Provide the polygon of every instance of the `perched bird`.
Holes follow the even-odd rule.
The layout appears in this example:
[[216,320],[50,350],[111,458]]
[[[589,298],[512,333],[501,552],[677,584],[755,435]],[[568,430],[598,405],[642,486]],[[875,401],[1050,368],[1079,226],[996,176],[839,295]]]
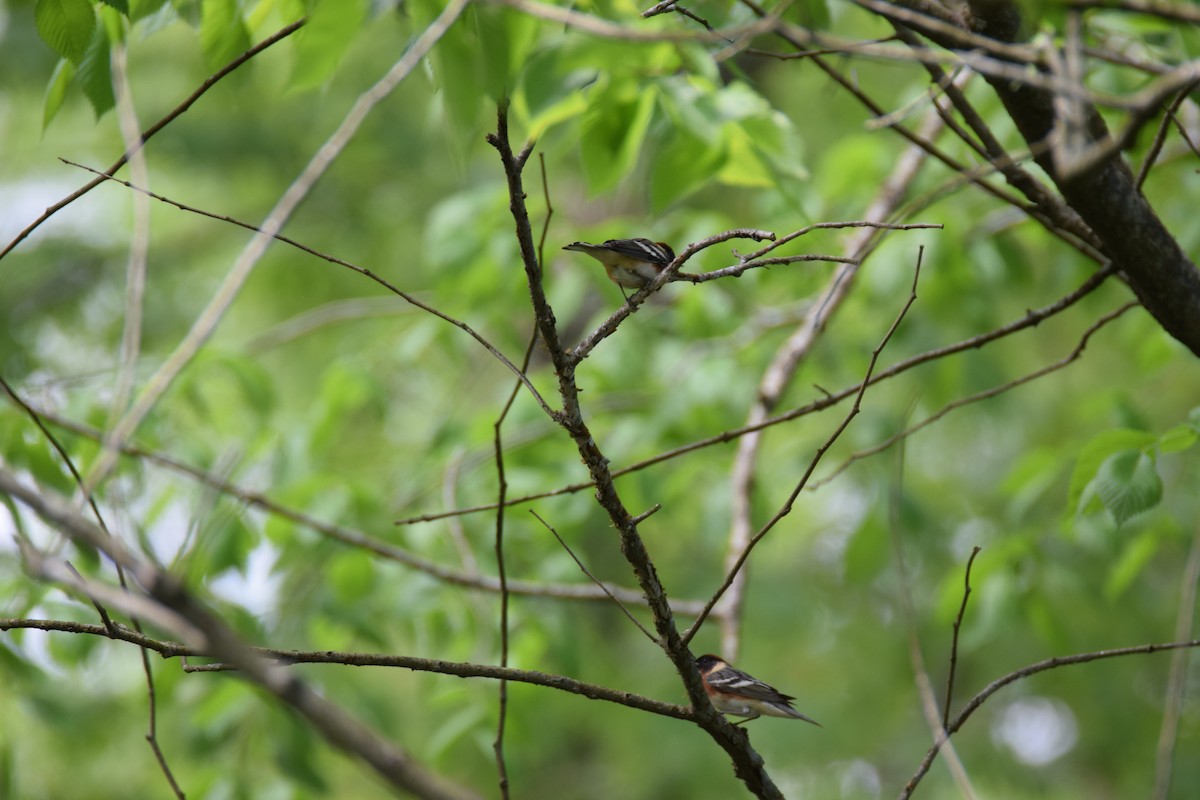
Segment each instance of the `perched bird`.
[[713,707],[719,712],[748,718],[738,725],[764,715],[769,716],[800,719],[821,727],[818,723],[794,709],[791,704],[793,697],[781,693],[773,687],[731,666],[718,656],[707,654],[696,658],[696,664]]
[[610,279],[625,291],[625,287],[637,289],[643,288],[674,260],[675,254],[667,244],[642,238],[609,240],[601,244],[591,244],[584,242],[577,242],[567,245],[562,249],[586,253],[602,263]]

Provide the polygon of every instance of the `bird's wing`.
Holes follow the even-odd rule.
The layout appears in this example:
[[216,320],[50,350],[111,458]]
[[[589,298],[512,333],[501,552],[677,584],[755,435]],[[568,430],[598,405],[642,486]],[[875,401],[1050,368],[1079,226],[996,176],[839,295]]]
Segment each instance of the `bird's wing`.
[[622,255],[641,260],[661,264],[669,264],[674,258],[673,253],[659,244],[646,239],[609,240],[604,243],[605,247]]
[[715,671],[708,676],[709,683],[715,688],[749,698],[786,704],[795,698],[783,694],[771,686],[741,671],[731,667]]

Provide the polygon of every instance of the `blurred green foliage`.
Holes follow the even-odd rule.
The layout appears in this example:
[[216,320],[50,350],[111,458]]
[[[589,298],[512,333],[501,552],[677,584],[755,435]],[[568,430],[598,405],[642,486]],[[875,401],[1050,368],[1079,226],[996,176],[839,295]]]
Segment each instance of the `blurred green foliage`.
[[[899,446],[860,461],[808,493],[752,557],[740,665],[789,692],[825,729],[761,720],[749,732],[787,796],[864,798],[895,795],[929,743],[914,685],[895,542],[904,553],[917,633],[935,686],[942,686],[967,555],[979,545],[960,645],[956,706],[995,677],[1050,656],[1170,639],[1198,507],[1196,361],[1137,309],[1097,332],[1079,362],[1026,385],[954,411]],[[472,5],[419,70],[374,112],[283,233],[369,270],[475,329],[518,363],[533,324],[501,168],[482,136],[495,128],[496,100],[510,97],[515,143],[537,137],[525,182],[551,301],[570,345],[622,302],[595,263],[559,250],[566,242],[642,235],[682,245],[735,226],[790,232],[817,220],[860,219],[906,146],[896,135],[864,126],[865,111],[811,64],[742,52],[716,65],[714,43],[608,39],[495,4]],[[492,513],[396,527],[392,520],[494,502],[493,426],[514,376],[460,330],[402,302],[359,274],[276,243],[254,272],[215,335],[138,430],[135,443],[295,509],[455,569],[495,574]],[[34,1],[0,8],[3,240],[90,177],[57,156],[104,168],[121,152],[109,53],[126,50],[131,97],[143,128],[171,109],[222,63],[304,13],[310,24],[222,81],[145,148],[152,191],[256,225],[353,103],[442,9],[440,1]],[[120,535],[172,569],[254,643],[286,648],[363,650],[492,663],[499,658],[498,601],[347,545],[146,460],[126,458],[101,496]],[[917,302],[881,358],[881,367],[997,328],[1076,289],[1095,268],[1041,229],[931,162],[913,185],[910,220],[946,228],[889,234],[790,386],[779,412],[856,383],[907,294],[920,246],[926,248]],[[670,285],[579,366],[585,418],[615,469],[742,425],[765,368],[832,276],[835,265],[797,262],[718,282]],[[0,373],[38,407],[97,428],[111,424],[136,194],[109,183],[60,212],[0,263]],[[146,686],[135,649],[91,637],[13,630],[0,637],[0,795],[25,798],[166,796],[167,788],[146,742]],[[1170,655],[1117,659],[1043,673],[1004,690],[980,710],[954,742],[981,796],[1040,798],[1142,797],[1151,781]],[[515,797],[740,797],[740,784],[707,736],[686,724],[537,687],[510,685],[507,750]],[[154,657],[161,746],[189,798],[387,797],[390,793],[359,764],[328,748],[302,723],[229,674],[194,673]],[[438,772],[487,791],[494,783],[495,684],[396,670],[308,665],[297,669],[323,692]],[[1129,298],[1112,280],[1065,312],[1021,334],[913,369],[870,389],[858,416],[815,477],[958,400],[1012,381],[1069,355],[1088,326]],[[734,444],[715,444],[618,479],[632,513],[663,505],[640,529],[672,598],[705,599],[723,577]],[[610,604],[513,597],[511,663],[683,702],[670,664]],[[138,381],[146,379],[182,337],[248,238],[246,230],[153,202]],[[601,579],[634,585],[609,522],[586,489],[515,507],[506,514],[506,563],[511,580],[586,583],[578,568],[526,509],[537,509]],[[522,390],[503,428],[510,498],[587,480],[573,445]],[[766,431],[753,501],[758,525],[773,514],[849,407],[846,403]],[[14,404],[0,404],[0,460],[30,481],[69,494],[74,483],[47,442]],[[14,547],[0,544],[0,615],[96,621],[90,605],[28,578]],[[1194,161],[1166,157],[1145,190],[1185,247],[1195,251],[1200,225],[1182,184],[1195,188]],[[890,110],[921,97],[928,77],[913,65],[858,60],[838,65]],[[1015,745],[1006,714],[1019,700],[1054,700],[1053,730],[1075,738],[1043,764]],[[1194,665],[1179,730],[1173,798],[1200,792],[1200,726]],[[846,4],[809,0],[788,11],[791,21],[862,38],[884,35],[883,25]],[[569,7],[644,33],[699,30],[676,15],[640,20],[638,3],[604,0]],[[846,231],[816,231],[780,251],[842,254]],[[1011,138],[1011,124],[979,80],[967,92],[996,132]],[[745,8],[701,1],[692,9],[721,28],[752,22]],[[1166,25],[1150,45],[1183,59],[1196,32]],[[93,438],[53,428],[82,469],[99,454]],[[552,406],[558,394],[544,353],[535,348],[530,377]],[[689,272],[734,264],[728,244],[700,253]],[[939,764],[917,796],[959,796]],[[109,564],[65,546],[79,570],[111,580]],[[15,525],[41,543],[54,538],[5,498]],[[1137,18],[1103,16],[1112,36],[1140,36]],[[1124,72],[1097,64],[1093,84],[1120,87]],[[719,647],[714,625],[693,643],[697,653]],[[969,150],[948,137],[941,144],[964,162]]]

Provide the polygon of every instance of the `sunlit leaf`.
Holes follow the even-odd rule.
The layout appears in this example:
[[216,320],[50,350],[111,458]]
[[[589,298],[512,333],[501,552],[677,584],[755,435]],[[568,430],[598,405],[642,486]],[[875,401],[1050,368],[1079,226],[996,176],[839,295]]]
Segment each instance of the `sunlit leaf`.
[[200,34],[201,48],[210,67],[215,68],[222,66],[250,47],[250,37],[240,13],[237,0],[202,0]]
[[79,66],[77,77],[80,86],[90,103],[97,118],[115,106],[115,98],[112,81],[109,38],[102,29],[93,38]]
[[690,131],[677,128],[657,156],[651,174],[651,200],[653,208],[660,210],[684,197],[710,180],[725,156],[723,147],[692,135]]
[[614,93],[600,99],[602,103],[594,103],[581,122],[580,150],[589,187],[595,193],[609,189],[628,176],[636,164],[643,149],[655,106],[655,93],[651,88],[637,94]]
[[1157,443],[1158,453],[1165,454],[1185,451],[1195,445],[1200,435],[1191,425],[1181,424],[1170,429],[1160,437]]
[[38,0],[35,9],[35,23],[39,34],[45,42],[63,57],[78,64],[83,57],[92,38],[96,27],[96,19],[94,10],[89,0]]
[[59,60],[48,84],[43,107],[43,128],[48,127],[61,108],[65,98],[67,90],[75,74],[75,66],[65,58]]
[[129,15],[132,20],[137,21],[149,16],[159,11],[167,2],[167,0],[129,0],[128,4],[129,10]]
[[321,85],[331,76],[366,20],[370,0],[321,0],[314,8],[307,23],[297,35],[295,64],[292,77],[292,86],[297,89],[306,89]]

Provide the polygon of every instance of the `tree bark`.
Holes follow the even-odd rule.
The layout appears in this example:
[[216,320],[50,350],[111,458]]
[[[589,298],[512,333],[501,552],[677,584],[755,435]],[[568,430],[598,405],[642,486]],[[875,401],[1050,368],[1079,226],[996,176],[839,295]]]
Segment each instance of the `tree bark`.
[[[1055,148],[1049,146],[1057,120],[1054,92],[989,76],[989,82],[1033,152],[1035,160],[1051,178],[1068,204],[1078,213],[1103,245],[1103,252],[1124,275],[1139,301],[1163,328],[1194,354],[1200,356],[1200,272],[1164,225],[1138,187],[1132,171],[1119,153],[1080,173],[1066,176],[1056,161]],[[1016,43],[1022,35],[1020,10],[1013,0],[968,0],[962,23],[965,29],[1007,43]],[[1081,101],[1087,141],[1092,146],[1109,140],[1109,131],[1094,106]],[[954,48],[957,42],[932,28],[920,32],[943,47]],[[922,0],[900,0],[895,4],[923,12]]]

